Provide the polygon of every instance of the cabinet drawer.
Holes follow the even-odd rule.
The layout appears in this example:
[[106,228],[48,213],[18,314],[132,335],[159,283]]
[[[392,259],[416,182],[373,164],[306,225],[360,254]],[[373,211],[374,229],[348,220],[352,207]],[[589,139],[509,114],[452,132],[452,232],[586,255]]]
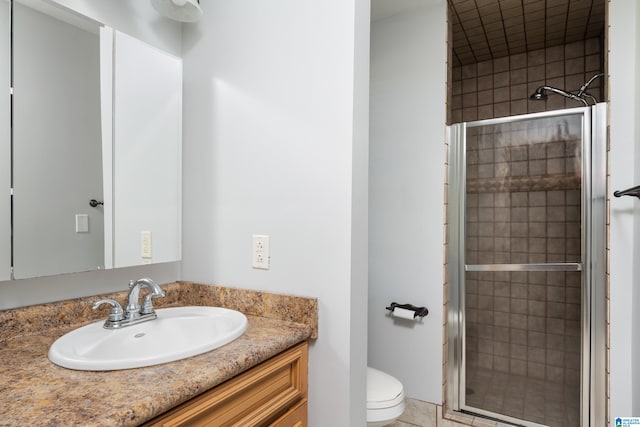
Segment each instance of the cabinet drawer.
[[307,415],[308,411],[307,404],[307,400],[305,399],[301,401],[280,418],[268,426],[271,427],[307,427]]
[[[146,426],[162,427],[195,426],[236,427],[266,426],[286,414],[293,408],[298,408],[301,401],[306,401],[307,387],[308,344],[304,342],[231,379],[209,391],[190,400],[143,425]],[[295,424],[277,424],[282,427],[299,425]],[[306,419],[306,405],[304,405],[305,415]],[[298,426],[306,426],[306,422]]]

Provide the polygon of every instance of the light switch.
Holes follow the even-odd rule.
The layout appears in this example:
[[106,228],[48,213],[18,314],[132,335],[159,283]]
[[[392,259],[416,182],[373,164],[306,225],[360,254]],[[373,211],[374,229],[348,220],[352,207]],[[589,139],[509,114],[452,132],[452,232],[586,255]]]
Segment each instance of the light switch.
[[75,217],[75,221],[76,233],[85,233],[89,232],[89,219],[88,214],[76,214]]

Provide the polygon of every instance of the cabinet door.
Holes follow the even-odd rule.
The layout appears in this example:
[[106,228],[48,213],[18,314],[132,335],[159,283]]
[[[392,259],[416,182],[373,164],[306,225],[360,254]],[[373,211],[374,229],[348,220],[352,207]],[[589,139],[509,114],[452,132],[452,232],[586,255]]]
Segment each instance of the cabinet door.
[[230,427],[264,427],[268,426],[289,427],[306,427],[307,405],[306,406],[307,385],[308,343],[304,342],[239,375],[143,425],[156,427],[201,426]]
[[307,427],[307,422],[308,404],[306,399],[300,402],[284,415],[269,426],[272,427]]

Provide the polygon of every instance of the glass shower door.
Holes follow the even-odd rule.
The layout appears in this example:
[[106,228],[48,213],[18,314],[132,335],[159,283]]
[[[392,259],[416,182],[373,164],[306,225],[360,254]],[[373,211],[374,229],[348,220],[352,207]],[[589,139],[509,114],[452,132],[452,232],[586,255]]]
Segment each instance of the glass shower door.
[[459,308],[457,321],[461,344],[457,362],[459,387],[458,409],[527,426],[581,427],[584,392],[583,384],[588,381],[590,276],[586,270],[591,249],[587,224],[591,224],[591,149],[591,124],[587,108],[565,111],[482,121],[457,125],[458,142],[450,166],[453,170],[450,185],[455,187],[453,207],[456,211],[456,251],[450,260],[450,270],[455,270],[451,282]]

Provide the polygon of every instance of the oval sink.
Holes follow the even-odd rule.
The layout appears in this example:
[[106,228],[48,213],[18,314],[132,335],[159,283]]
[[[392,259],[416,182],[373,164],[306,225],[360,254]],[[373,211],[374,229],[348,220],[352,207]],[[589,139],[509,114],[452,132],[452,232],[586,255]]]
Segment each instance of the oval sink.
[[238,311],[217,307],[190,306],[186,307],[165,308],[156,310],[157,319],[119,329],[111,330],[103,328],[104,320],[75,329],[56,340],[49,349],[48,358],[55,364],[70,369],[100,371],[135,368],[155,365],[178,360],[207,352],[224,345],[241,336],[247,328],[247,317]]

